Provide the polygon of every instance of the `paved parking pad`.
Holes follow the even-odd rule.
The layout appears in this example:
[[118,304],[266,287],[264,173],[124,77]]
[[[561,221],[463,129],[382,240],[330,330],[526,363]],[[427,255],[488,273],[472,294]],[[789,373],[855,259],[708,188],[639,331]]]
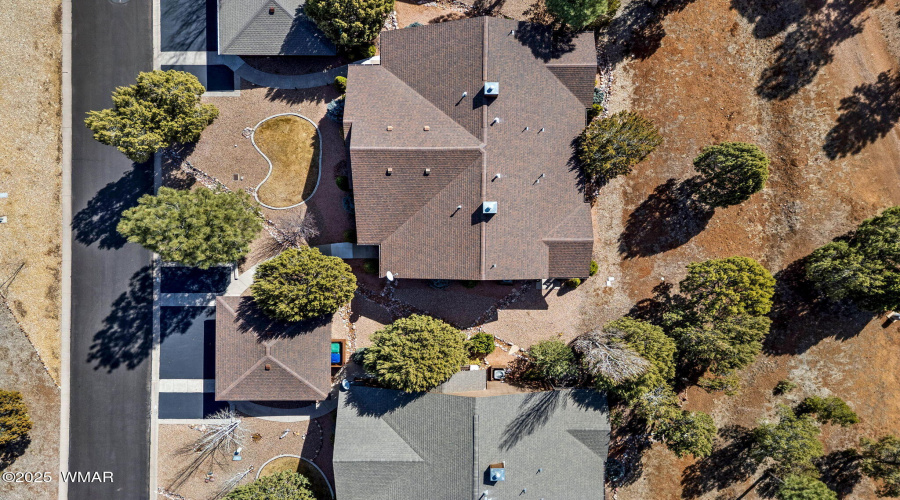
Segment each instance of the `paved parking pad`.
[[217,13],[216,0],[160,0],[160,17],[161,51],[217,51]]
[[216,411],[228,407],[228,403],[215,401],[213,393],[159,393],[159,419],[199,419],[211,417]]
[[167,266],[160,269],[161,285],[160,292],[165,293],[209,293],[224,294],[231,281],[231,267],[214,267],[204,270],[198,268],[175,266]]
[[215,307],[160,307],[161,329],[160,362],[160,378],[179,379],[213,379],[215,375],[214,355],[215,337]]
[[187,72],[195,75],[208,92],[226,92],[235,90],[234,73],[231,69],[223,65],[162,65],[161,70],[174,70]]

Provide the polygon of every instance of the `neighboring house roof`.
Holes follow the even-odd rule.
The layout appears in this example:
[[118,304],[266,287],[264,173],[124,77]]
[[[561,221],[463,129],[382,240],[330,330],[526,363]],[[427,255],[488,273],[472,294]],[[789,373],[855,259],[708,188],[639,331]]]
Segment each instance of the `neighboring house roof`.
[[[349,135],[358,243],[380,246],[380,275],[390,271],[405,278],[490,280],[588,276],[593,239],[590,211],[572,163],[574,141],[584,127],[587,107],[591,107],[596,71],[596,53],[593,35],[588,33],[551,44],[552,35],[543,26],[492,17],[480,17],[381,33],[380,65],[350,65],[344,119],[345,130]],[[499,82],[499,95],[490,99],[482,94],[485,82]],[[484,201],[497,201],[498,213],[484,218],[481,214]]]
[[306,0],[219,0],[218,13],[218,45],[220,54],[237,55],[282,55],[305,56],[330,56],[336,54],[336,48],[309,18],[302,12]]
[[[525,488],[529,498],[604,499],[604,471],[610,431],[605,397],[594,391],[568,390],[480,397],[471,397],[432,393],[418,394],[354,385],[348,391],[340,393],[335,436],[333,463],[337,496],[344,500],[368,500],[409,499],[452,500],[481,499],[482,491],[489,490],[488,498],[517,499]],[[486,474],[490,465],[504,461],[506,481],[491,482]]]
[[326,399],[331,388],[330,357],[331,323],[327,320],[292,323],[277,322],[266,317],[255,305],[251,297],[221,296],[216,299],[215,395],[217,400],[242,401],[293,401]]

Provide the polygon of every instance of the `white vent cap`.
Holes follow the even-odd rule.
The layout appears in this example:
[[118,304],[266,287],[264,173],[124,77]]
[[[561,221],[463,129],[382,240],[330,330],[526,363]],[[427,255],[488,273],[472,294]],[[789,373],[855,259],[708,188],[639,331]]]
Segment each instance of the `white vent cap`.
[[498,205],[496,201],[484,201],[483,204],[483,214],[497,214]]
[[485,82],[484,87],[484,96],[499,96],[499,82]]

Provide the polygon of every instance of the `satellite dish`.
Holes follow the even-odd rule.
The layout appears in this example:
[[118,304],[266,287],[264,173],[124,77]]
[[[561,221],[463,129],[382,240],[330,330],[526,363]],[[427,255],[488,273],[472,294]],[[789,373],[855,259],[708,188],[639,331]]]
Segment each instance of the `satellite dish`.
[[346,391],[349,390],[350,386],[350,381],[346,379],[344,379],[343,381],[342,379],[341,385],[342,389]]
[[392,272],[388,271],[387,270],[386,275],[387,279],[390,281],[394,281],[394,276]]

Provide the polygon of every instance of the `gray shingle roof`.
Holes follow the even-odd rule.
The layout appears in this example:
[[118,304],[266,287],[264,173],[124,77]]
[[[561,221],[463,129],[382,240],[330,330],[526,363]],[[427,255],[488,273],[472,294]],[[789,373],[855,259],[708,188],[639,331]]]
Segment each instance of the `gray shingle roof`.
[[[572,164],[573,142],[585,125],[585,108],[591,105],[596,71],[596,56],[592,34],[578,35],[554,51],[542,27],[505,19],[483,17],[385,32],[381,36],[381,65],[350,65],[344,123],[349,132],[359,243],[381,245],[380,273],[390,271],[405,278],[494,280],[584,276],[588,275],[593,239],[591,217]],[[498,201],[498,213],[486,219],[479,216],[483,201]],[[486,81],[499,82],[500,92],[497,98],[485,98],[481,92]],[[388,166],[404,175],[385,175]],[[543,240],[554,239],[554,253]],[[422,176],[425,167],[431,168],[430,176]],[[564,225],[564,236],[555,233]]]
[[306,0],[219,0],[218,21],[218,45],[220,54],[237,55],[281,55],[304,56],[330,56],[336,54],[336,48],[302,11]]
[[[417,499],[440,500],[478,499],[486,489],[490,498],[519,498],[521,491],[527,487],[529,498],[603,499],[604,469],[609,439],[609,426],[605,398],[594,391],[570,390],[482,397],[470,397],[431,393],[412,395],[396,391],[353,385],[349,391],[340,393],[333,463],[337,496],[345,500]],[[485,474],[491,463],[505,462],[506,481],[489,483]]]

